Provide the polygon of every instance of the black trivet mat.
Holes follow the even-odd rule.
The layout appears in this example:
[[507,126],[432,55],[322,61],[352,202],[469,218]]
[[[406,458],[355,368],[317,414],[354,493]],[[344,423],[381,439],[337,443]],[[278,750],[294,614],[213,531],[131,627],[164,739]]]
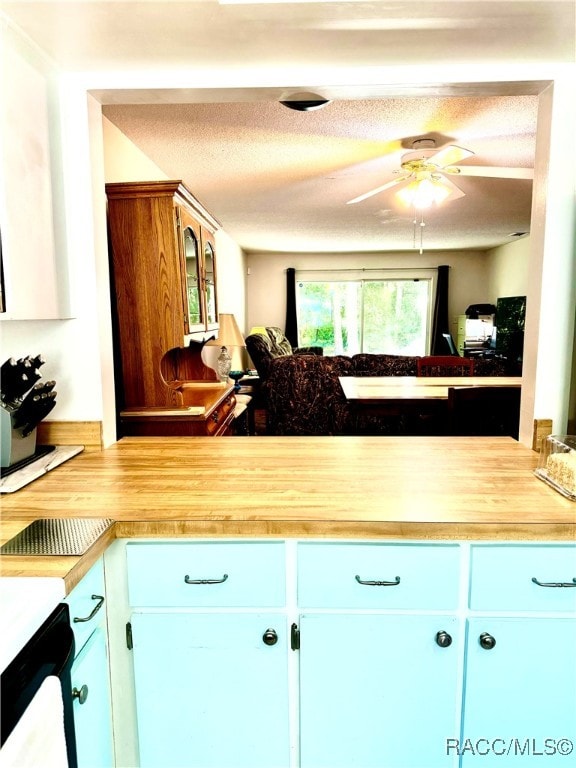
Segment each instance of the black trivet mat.
[[42,457],[55,450],[55,445],[43,445],[38,446],[34,454],[19,461],[8,467],[4,467],[0,468],[0,478],[3,478],[27,466]]

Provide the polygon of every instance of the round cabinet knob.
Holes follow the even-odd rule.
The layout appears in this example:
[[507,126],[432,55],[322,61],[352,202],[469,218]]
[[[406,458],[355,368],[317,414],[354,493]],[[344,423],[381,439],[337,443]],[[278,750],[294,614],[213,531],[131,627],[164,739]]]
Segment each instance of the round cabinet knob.
[[443,648],[449,647],[452,643],[452,639],[451,635],[443,630],[437,632],[436,637],[436,641],[437,645]]
[[484,631],[479,637],[479,641],[480,645],[483,649],[490,650],[494,648],[496,644],[495,638],[488,633]]
[[74,687],[72,691],[72,699],[78,699],[80,704],[82,705],[86,702],[88,695],[88,685],[82,685],[80,689]]
[[263,641],[266,645],[271,646],[276,644],[278,640],[278,635],[274,629],[269,628],[265,632],[263,636]]

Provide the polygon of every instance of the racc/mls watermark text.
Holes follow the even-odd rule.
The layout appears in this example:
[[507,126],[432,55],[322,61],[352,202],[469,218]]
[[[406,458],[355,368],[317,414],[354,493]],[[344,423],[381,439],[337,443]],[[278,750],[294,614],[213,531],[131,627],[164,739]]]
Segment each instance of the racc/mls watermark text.
[[528,757],[533,756],[537,757],[558,755],[563,756],[572,755],[574,748],[574,742],[567,738],[545,738],[541,739],[529,738],[485,738],[469,739],[446,738],[446,754],[460,756],[465,755],[477,757],[493,756],[524,756]]

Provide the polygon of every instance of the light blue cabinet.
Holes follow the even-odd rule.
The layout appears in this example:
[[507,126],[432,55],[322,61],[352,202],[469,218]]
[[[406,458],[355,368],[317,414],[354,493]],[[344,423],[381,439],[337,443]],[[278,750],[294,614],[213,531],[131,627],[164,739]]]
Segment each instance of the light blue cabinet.
[[558,765],[575,765],[576,733],[576,617],[500,617],[471,618],[468,622],[466,652],[466,688],[461,746],[462,766],[476,766],[481,761],[482,768],[499,768],[503,765],[509,766]]
[[74,719],[78,758],[78,768],[111,768],[114,764],[110,678],[108,655],[105,598],[105,583],[103,562],[100,558],[66,598],[70,611],[70,619],[75,638],[75,658],[72,668],[72,690]]
[[302,613],[300,623],[300,768],[448,768],[458,763],[445,752],[443,737],[454,733],[460,706],[460,675],[462,634],[457,616],[461,567],[459,545],[415,544],[376,542],[301,542],[298,546],[298,604],[311,610]]
[[114,764],[112,744],[112,729],[108,675],[108,662],[106,638],[103,628],[98,626],[94,631],[74,662],[72,669],[72,691],[74,699],[73,709],[79,768],[111,768]]
[[355,614],[304,614],[301,621],[300,682],[301,768],[444,768],[458,764],[445,751],[445,737],[454,733],[459,711],[459,655],[460,636],[457,619],[452,616],[365,615]]
[[289,764],[289,734],[286,620],[282,614],[209,613],[133,613],[132,625],[138,728],[141,768],[286,768]]
[[462,730],[459,747],[462,768],[476,765],[481,761],[484,768],[499,768],[505,762],[506,766],[563,765],[576,764],[576,597],[576,546],[564,544],[472,544],[471,549],[471,565],[466,647],[466,678]]
[[[131,542],[126,545],[127,582],[140,768],[438,768],[496,768],[545,764],[570,766],[569,742],[576,748],[576,578],[576,547],[566,544],[521,544],[381,541],[239,540]],[[512,751],[503,756],[501,739]]]
[[290,731],[288,680],[285,543],[275,541],[134,542],[126,546],[133,655],[140,768],[288,768],[290,764]]

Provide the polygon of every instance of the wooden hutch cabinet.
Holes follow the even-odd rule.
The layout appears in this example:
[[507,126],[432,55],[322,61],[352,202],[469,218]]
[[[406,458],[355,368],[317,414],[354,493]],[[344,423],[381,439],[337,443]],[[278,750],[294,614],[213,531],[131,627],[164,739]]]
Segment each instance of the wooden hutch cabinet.
[[116,334],[117,402],[120,413],[120,431],[125,435],[202,435],[224,434],[230,429],[235,403],[232,384],[221,384],[215,371],[204,364],[201,355],[204,339],[198,341],[190,335],[215,337],[218,329],[216,267],[214,234],[219,224],[179,180],[106,184],[113,297],[113,307]]

